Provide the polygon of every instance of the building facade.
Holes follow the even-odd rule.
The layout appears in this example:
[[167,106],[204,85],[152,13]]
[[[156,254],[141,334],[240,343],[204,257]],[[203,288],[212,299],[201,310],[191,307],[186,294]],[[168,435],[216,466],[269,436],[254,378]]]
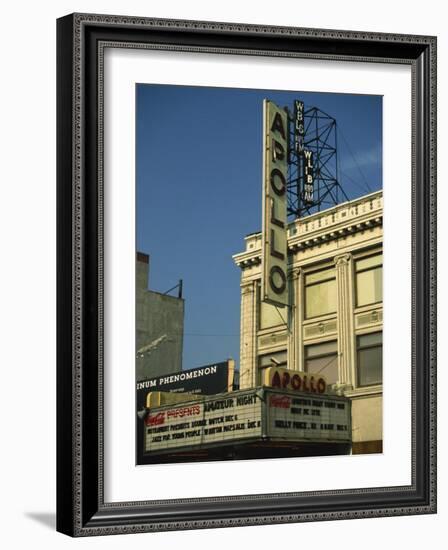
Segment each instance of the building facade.
[[282,308],[260,301],[262,243],[261,232],[245,237],[246,249],[233,257],[241,272],[240,389],[260,386],[265,368],[280,366],[296,371],[322,374],[335,393],[351,398],[352,409],[352,453],[382,452],[382,331],[383,319],[382,286],[383,199],[380,191],[291,222],[287,228],[289,306]]
[[137,251],[136,264],[136,380],[140,381],[171,373],[182,371],[182,355],[184,324],[184,302],[182,298],[156,292],[148,289],[149,279],[149,256]]

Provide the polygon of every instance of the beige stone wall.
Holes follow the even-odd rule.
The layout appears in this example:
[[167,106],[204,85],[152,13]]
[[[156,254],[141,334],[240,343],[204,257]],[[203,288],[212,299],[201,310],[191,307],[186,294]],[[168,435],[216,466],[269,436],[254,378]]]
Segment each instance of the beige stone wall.
[[376,395],[372,396],[367,396],[352,398],[352,438],[353,442],[375,441],[382,440],[382,395]]
[[[356,307],[355,264],[356,260],[382,251],[383,230],[382,225],[382,192],[380,191],[295,221],[288,226],[288,268],[290,307],[279,310],[279,315],[289,322],[266,328],[260,327],[260,299],[259,288],[261,277],[261,233],[247,235],[245,251],[234,256],[235,263],[241,268],[241,353],[240,358],[241,388],[248,388],[259,384],[258,360],[260,356],[287,350],[287,368],[294,370],[304,371],[304,354],[305,346],[337,340],[338,358],[339,390],[354,399],[353,423],[357,426],[357,434],[352,437],[377,437],[381,432],[381,385],[371,388],[360,388],[357,379],[357,361],[356,336],[382,330],[382,302],[361,307]],[[306,274],[326,267],[334,267],[336,276],[337,312],[306,319],[304,299]],[[377,397],[370,396],[372,391],[376,391]],[[365,411],[372,416],[366,418]]]

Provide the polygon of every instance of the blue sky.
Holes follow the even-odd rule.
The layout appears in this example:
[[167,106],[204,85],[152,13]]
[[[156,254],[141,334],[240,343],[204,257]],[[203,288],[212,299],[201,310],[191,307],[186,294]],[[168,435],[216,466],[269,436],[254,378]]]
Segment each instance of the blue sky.
[[150,255],[149,288],[163,293],[183,279],[185,304],[185,324],[183,368],[191,368],[231,358],[239,360],[240,272],[233,262],[232,255],[243,250],[245,234],[261,230],[262,174],[262,102],[265,97],[282,106],[292,107],[294,98],[305,101],[305,109],[315,106],[337,119],[339,178],[349,199],[380,189],[382,185],[382,98],[378,96],[262,90],[255,90],[138,84],[137,92],[136,167],[137,249]]

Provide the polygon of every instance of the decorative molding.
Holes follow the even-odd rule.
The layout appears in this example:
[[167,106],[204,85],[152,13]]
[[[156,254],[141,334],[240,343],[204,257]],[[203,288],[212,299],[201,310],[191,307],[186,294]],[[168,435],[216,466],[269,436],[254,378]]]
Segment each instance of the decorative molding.
[[[293,254],[343,238],[376,227],[382,227],[383,215],[371,219],[345,227],[342,227],[336,230],[329,228],[324,232],[317,234],[311,238],[304,235],[296,235],[288,237],[288,253]],[[248,252],[244,252],[233,256],[236,265],[243,269],[261,264],[261,247]]]
[[[314,29],[302,27],[292,27],[222,22],[168,19],[115,15],[92,14],[86,13],[74,13],[75,24],[80,26],[87,23],[109,24],[115,26],[119,25],[133,27],[142,27],[162,29],[175,29],[222,32],[231,32],[244,34],[249,33],[261,33],[266,35],[302,37],[347,40],[355,40],[365,42],[381,42],[429,45],[435,48],[436,44],[436,38],[428,35],[417,35],[355,31],[328,29]],[[410,64],[409,60],[382,58],[375,57],[379,62],[390,63],[406,62]],[[364,60],[373,58],[366,56],[342,56]],[[325,57],[325,54],[318,54],[319,58]]]
[[352,398],[359,398],[367,396],[382,396],[383,390],[383,385],[376,385],[374,386],[367,386],[355,388],[348,388],[344,390],[344,396]]
[[357,328],[365,327],[371,325],[381,325],[383,321],[383,312],[381,308],[380,309],[376,309],[369,311],[364,312],[355,314],[355,323]]
[[378,227],[382,227],[383,215],[360,222],[336,229],[332,228],[328,228],[325,232],[320,232],[313,236],[297,235],[289,239],[288,246],[288,251],[294,253],[310,248],[334,241],[361,232]]
[[287,278],[291,281],[297,281],[303,274],[303,268],[301,267],[292,267],[294,268],[288,270]]
[[275,332],[268,335],[261,336],[260,335],[258,339],[260,348],[268,348],[274,346],[282,345],[286,343],[288,338],[288,333],[284,331],[281,332]]
[[[70,222],[72,234],[72,295],[71,385],[73,398],[71,404],[72,422],[73,532],[74,536],[83,536],[222,527],[391,516],[407,514],[424,514],[436,511],[436,278],[436,68],[437,57],[435,37],[317,29],[174,20],[166,20],[132,17],[83,14],[74,14],[73,22],[72,163],[72,218]],[[116,515],[116,526],[97,526],[94,518],[87,524],[82,514],[83,476],[82,453],[86,444],[83,438],[82,397],[83,350],[85,345],[83,337],[83,281],[86,274],[84,259],[86,255],[83,233],[85,211],[83,191],[83,166],[85,161],[84,138],[83,134],[85,79],[83,31],[90,23],[112,28],[120,27],[194,31],[210,31],[215,33],[258,34],[267,36],[358,41],[365,45],[374,42],[390,45],[398,44],[426,46],[428,59],[428,113],[421,113],[416,106],[417,76],[417,64],[416,60],[363,55],[308,54],[303,52],[250,50],[221,48],[110,42],[109,46],[130,49],[158,49],[166,51],[184,51],[279,57],[342,60],[407,64],[412,66],[412,111],[413,119],[412,152],[413,171],[412,176],[412,334],[416,334],[416,313],[417,302],[415,289],[418,268],[419,274],[427,273],[425,280],[424,298],[428,309],[425,313],[429,362],[426,366],[428,375],[429,394],[425,400],[428,430],[428,466],[429,491],[428,500],[420,505],[396,505],[383,508],[369,507],[357,510],[351,509],[342,511],[285,513],[278,515],[259,513],[244,517],[235,515],[224,519],[151,521],[143,524],[138,523],[136,506],[155,505],[158,501],[104,503],[102,460],[104,456],[102,433],[102,363],[103,281],[102,260],[103,254],[102,229],[104,192],[102,185],[102,141],[100,136],[98,146],[100,155],[98,199],[99,229],[98,285],[99,371],[99,408],[100,436],[97,443],[100,457],[98,494],[99,510],[113,517],[113,512],[123,511],[123,516]],[[376,495],[380,490],[385,494],[410,494],[416,490],[416,430],[416,345],[414,341],[412,352],[412,485],[404,487],[390,487],[294,493],[171,500],[169,504],[251,502],[271,498],[312,496],[349,498],[354,495]],[[429,235],[426,252],[427,270],[417,267],[417,222],[416,125],[417,111],[429,128],[428,155],[425,165],[428,176],[427,211],[419,214],[419,228],[426,227]],[[355,229],[345,228],[309,241],[291,244],[289,249],[293,252],[346,235]],[[102,43],[99,48],[99,66],[98,97],[101,115],[103,94]],[[102,137],[104,129],[102,115],[98,119],[98,134]],[[373,224],[381,225],[383,219],[375,218]],[[358,230],[369,229],[372,225],[364,224]],[[168,501],[159,501],[160,506]]]
[[241,294],[244,295],[249,294],[253,294],[255,291],[255,287],[252,280],[250,282],[242,284],[241,287]]
[[303,326],[304,336],[305,340],[311,340],[317,337],[322,336],[333,335],[337,333],[337,328],[338,324],[336,319],[326,321],[322,321],[316,324],[309,325]]
[[336,266],[339,267],[344,267],[348,265],[352,259],[352,254],[348,253],[338,255],[334,257],[334,261]]

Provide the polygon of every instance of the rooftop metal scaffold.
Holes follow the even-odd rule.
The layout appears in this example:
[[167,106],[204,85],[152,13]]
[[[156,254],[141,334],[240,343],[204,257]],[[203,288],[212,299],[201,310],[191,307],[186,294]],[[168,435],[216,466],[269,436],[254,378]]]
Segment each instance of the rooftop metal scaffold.
[[341,185],[338,178],[337,137],[337,124],[335,119],[320,109],[312,107],[305,110],[303,101],[295,100],[293,114],[287,107],[289,136],[288,145],[288,216],[300,217],[311,214],[330,207],[349,199]]

